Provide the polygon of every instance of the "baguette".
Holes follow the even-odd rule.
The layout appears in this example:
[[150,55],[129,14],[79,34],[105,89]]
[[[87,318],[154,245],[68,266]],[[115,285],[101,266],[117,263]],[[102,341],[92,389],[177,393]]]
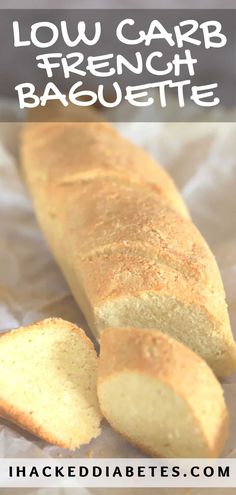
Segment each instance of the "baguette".
[[70,323],[57,318],[51,318],[9,332],[0,337],[0,415],[10,420],[44,440],[55,445],[73,450],[89,442],[93,438],[98,436],[100,432],[101,415],[97,399],[96,389],[97,373],[97,356],[92,343],[81,329]]
[[132,328],[128,329],[111,328],[103,331],[101,335],[101,349],[98,368],[98,396],[102,412],[113,428],[124,436],[132,443],[154,457],[180,457],[184,458],[217,457],[221,452],[228,434],[228,414],[223,395],[223,390],[211,370],[202,359],[180,343],[159,331]]
[[37,217],[51,249],[69,284],[74,295],[94,333],[98,337],[102,329],[109,326],[122,327],[158,328],[181,341],[205,359],[218,376],[226,376],[236,368],[236,346],[231,332],[223,285],[215,259],[203,238],[191,221],[183,202],[171,179],[145,152],[124,139],[108,123],[60,123],[28,124],[23,131],[21,150],[23,172],[31,194]]

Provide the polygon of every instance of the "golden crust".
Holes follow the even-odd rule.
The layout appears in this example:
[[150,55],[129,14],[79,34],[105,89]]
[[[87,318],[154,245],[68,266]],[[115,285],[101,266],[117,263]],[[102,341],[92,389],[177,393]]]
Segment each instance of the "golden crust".
[[[181,216],[163,200],[151,191],[136,184],[125,183],[108,177],[91,181],[83,181],[79,186],[75,184],[70,186],[50,184],[46,192],[51,198],[49,206],[45,209],[44,214],[53,231],[57,222],[67,226],[67,231],[70,236],[71,249],[76,250],[83,259],[91,254],[101,253],[112,248],[126,249],[131,251],[136,248],[145,255],[158,260],[203,284],[214,291],[223,291],[223,286],[215,260],[200,233],[190,220],[186,219]],[[74,204],[79,204],[78,214],[74,214]]]
[[[154,378],[172,389],[177,396],[181,397],[187,404],[204,437],[209,456],[214,457],[218,456],[224,445],[228,432],[228,412],[224,401],[222,388],[209,367],[201,358],[181,343],[160,332],[153,330],[130,328],[123,329],[107,328],[101,333],[98,375],[98,393],[101,409],[106,419],[111,420],[102,399],[102,385],[111,377],[123,372],[137,372]],[[214,430],[212,426],[212,417],[204,417],[204,404],[212,400],[212,413],[218,416]],[[143,444],[137,443],[135,444],[151,455],[157,454],[151,450],[147,450]],[[203,424],[203,420],[210,425]],[[111,424],[115,429],[117,425]],[[127,437],[132,443],[132,438]]]
[[85,344],[91,350],[94,355],[96,355],[96,351],[92,342],[87,336],[83,330],[76,325],[70,322],[58,317],[51,317],[43,320],[40,320],[22,327],[15,328],[0,335],[0,344],[2,340],[8,340],[8,339],[12,340],[12,336],[15,334],[19,334],[19,332],[24,333],[40,330],[41,331],[44,327],[47,331],[48,326],[53,327],[60,332],[61,328],[66,328],[70,331],[78,334]]
[[[55,124],[51,123],[41,124],[29,124],[25,129],[22,141],[23,167],[25,162],[31,162],[31,170],[28,174],[25,166],[25,173],[28,180],[49,181],[56,183],[72,183],[84,178],[92,178],[102,176],[117,176],[127,181],[143,183],[168,200],[170,204],[185,217],[189,216],[185,205],[172,180],[165,171],[154,162],[148,154],[122,137],[107,123],[79,123]],[[53,149],[53,154],[49,151]]]

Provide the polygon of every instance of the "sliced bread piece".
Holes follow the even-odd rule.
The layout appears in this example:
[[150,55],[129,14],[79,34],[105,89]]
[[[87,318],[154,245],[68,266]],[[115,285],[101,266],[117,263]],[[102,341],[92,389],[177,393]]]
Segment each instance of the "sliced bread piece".
[[0,413],[22,427],[48,442],[62,447],[74,450],[99,435],[101,416],[96,393],[97,367],[97,356],[92,343],[87,337],[84,332],[75,325],[57,318],[51,318],[12,331],[3,335],[0,339]]
[[133,444],[141,448],[147,453],[153,456],[193,458],[202,457],[217,457],[221,451],[227,435],[228,425],[228,415],[223,396],[223,390],[208,365],[197,355],[180,343],[159,331],[130,328],[123,329],[110,328],[103,331],[101,335],[101,350],[98,369],[98,396],[102,412],[112,427],[124,436]]

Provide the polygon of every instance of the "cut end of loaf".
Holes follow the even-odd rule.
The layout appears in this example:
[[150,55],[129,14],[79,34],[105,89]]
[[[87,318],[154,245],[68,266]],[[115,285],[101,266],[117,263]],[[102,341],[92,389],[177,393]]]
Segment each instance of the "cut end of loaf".
[[0,410],[2,414],[22,427],[50,443],[73,450],[84,444],[89,443],[91,439],[98,436],[100,432],[101,415],[96,394],[97,366],[97,356],[92,343],[81,329],[70,323],[57,318],[50,318],[10,332],[0,338]]
[[226,377],[236,370],[236,345],[227,322],[226,328],[209,313],[203,305],[189,304],[179,297],[170,296],[160,291],[155,292],[150,290],[139,294],[130,296],[114,297],[97,306],[95,316],[95,328],[99,334],[103,329],[109,327],[118,327],[127,328],[134,326],[141,329],[146,328],[152,329],[160,328],[162,332],[178,340],[198,354],[205,360],[218,377]]
[[101,339],[101,354],[99,360],[98,389],[98,396],[102,412],[112,427],[136,445],[152,456],[197,458],[198,457],[217,457],[221,451],[227,435],[228,425],[228,415],[223,396],[223,392],[213,373],[204,361],[191,351],[175,340],[157,331],[133,329],[115,329],[110,328],[102,332]]

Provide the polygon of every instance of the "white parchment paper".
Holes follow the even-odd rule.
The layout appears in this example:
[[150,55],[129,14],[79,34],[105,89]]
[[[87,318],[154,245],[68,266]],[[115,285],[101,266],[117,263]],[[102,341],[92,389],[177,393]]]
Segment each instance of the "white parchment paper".
[[[149,151],[172,175],[180,189],[189,207],[193,219],[209,243],[218,261],[225,286],[233,330],[236,335],[236,124],[230,123],[134,123],[116,124],[122,133]],[[35,219],[30,200],[21,180],[18,159],[18,137],[20,124],[2,124],[0,129],[0,331],[5,331],[50,316],[58,316],[75,322],[90,334],[83,317],[49,251]],[[143,455],[110,429],[108,425],[104,424],[101,436],[89,445],[73,453],[51,446],[0,419],[0,457],[44,457],[55,456],[134,457]],[[223,454],[225,456],[236,456],[236,379],[233,375],[223,384],[231,418],[231,433]],[[49,494],[58,495],[78,494],[83,495],[95,492],[93,490],[53,489],[33,489],[29,490],[1,489],[1,495],[45,495]],[[122,494],[126,495],[157,493],[157,490],[112,490],[96,489],[95,494]],[[211,494],[224,495],[226,490],[195,489],[190,492],[199,495]],[[189,493],[189,490],[179,489],[158,490],[158,495],[166,494],[183,495]],[[7,102],[0,102],[0,121],[2,111],[14,112],[14,107]],[[229,494],[235,491],[227,490]]]

